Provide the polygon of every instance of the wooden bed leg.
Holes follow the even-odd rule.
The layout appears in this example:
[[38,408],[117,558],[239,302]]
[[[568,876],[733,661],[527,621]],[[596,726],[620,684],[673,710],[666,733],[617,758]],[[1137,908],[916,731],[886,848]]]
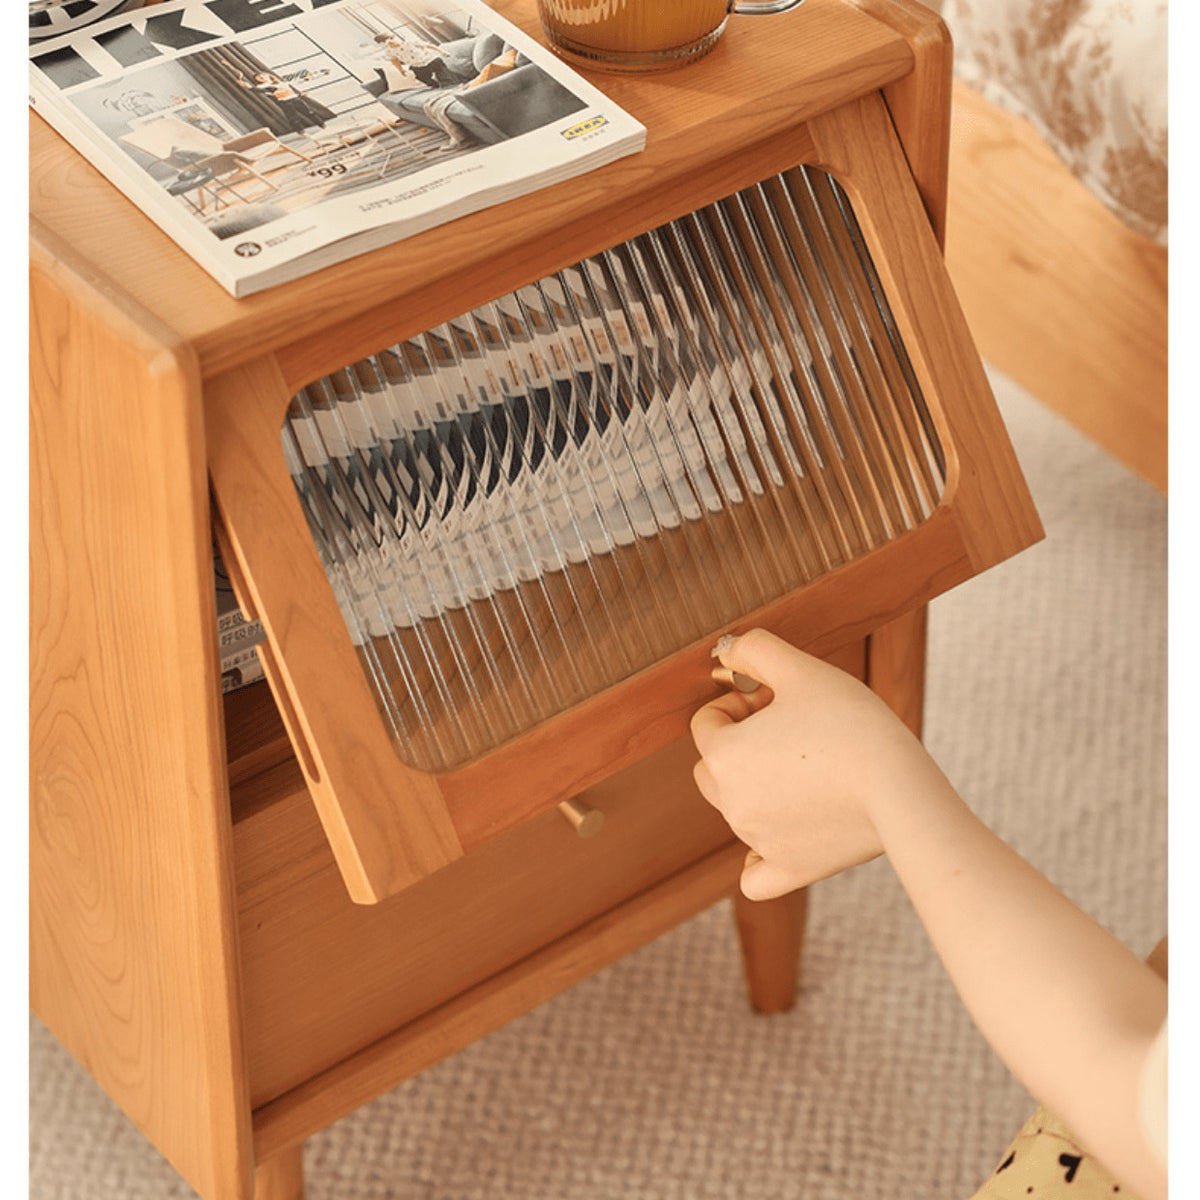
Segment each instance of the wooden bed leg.
[[304,1188],[302,1154],[303,1148],[302,1143],[275,1154],[256,1164],[254,1180],[254,1200],[304,1200]]
[[764,1014],[784,1012],[791,1008],[796,996],[807,906],[807,888],[777,898],[764,901],[749,901],[739,891],[734,894],[734,912],[741,948],[749,999],[754,1009]]

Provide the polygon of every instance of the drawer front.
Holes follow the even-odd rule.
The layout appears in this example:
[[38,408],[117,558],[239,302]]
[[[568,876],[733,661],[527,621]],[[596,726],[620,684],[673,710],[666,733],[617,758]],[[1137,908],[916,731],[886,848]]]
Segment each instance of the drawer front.
[[277,800],[257,805],[234,826],[246,1038],[252,1105],[260,1105],[732,840],[726,824],[696,792],[690,771],[697,755],[685,738],[580,795],[579,799],[605,816],[596,834],[582,838],[558,809],[542,813],[394,897],[373,906],[357,906],[350,899],[299,772],[292,764],[276,769]]

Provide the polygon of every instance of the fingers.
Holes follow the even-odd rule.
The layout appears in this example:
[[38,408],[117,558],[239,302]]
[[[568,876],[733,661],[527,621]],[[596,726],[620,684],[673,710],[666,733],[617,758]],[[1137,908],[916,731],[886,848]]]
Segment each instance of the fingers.
[[703,706],[692,716],[690,724],[691,734],[699,752],[704,756],[715,735],[749,716],[761,704],[754,704],[748,695],[740,692],[730,692],[721,695]]
[[773,899],[795,890],[797,885],[790,875],[763,858],[751,849],[747,854],[740,881],[740,886],[743,894],[747,899],[757,901]]
[[788,672],[789,666],[801,652],[779,637],[763,629],[755,628],[736,638],[722,639],[718,657],[723,665],[769,686],[777,685]]
[[693,779],[703,798],[719,810],[719,792],[715,781],[706,763],[702,759],[693,766]]
[[691,720],[691,731],[694,739],[703,738],[731,724],[739,722],[767,706],[775,695],[770,687],[762,686],[751,692],[732,690],[722,694],[699,709]]

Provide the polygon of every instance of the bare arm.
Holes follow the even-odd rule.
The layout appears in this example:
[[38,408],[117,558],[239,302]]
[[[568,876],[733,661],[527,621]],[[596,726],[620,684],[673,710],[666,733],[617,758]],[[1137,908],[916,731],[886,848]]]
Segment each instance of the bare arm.
[[693,717],[692,732],[701,757],[696,769],[697,785],[751,849],[741,887],[751,899],[779,895],[886,852],[967,1008],[989,1042],[1017,1077],[1121,1180],[1147,1200],[1166,1198],[1166,1170],[1142,1130],[1140,1095],[1145,1063],[1166,1016],[1166,984],[1153,970],[1081,910],[975,817],[920,743],[877,697],[855,679],[761,631],[751,631],[721,656],[724,665],[762,681],[768,688],[749,697],[732,693],[707,705]]

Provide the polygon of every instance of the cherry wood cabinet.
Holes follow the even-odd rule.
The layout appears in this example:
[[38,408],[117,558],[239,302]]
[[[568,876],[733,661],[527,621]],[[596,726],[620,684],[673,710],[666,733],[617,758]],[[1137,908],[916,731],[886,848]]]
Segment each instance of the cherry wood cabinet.
[[[714,692],[709,651],[716,636],[762,623],[861,676],[919,729],[927,600],[1039,538],[1040,527],[939,256],[946,190],[950,51],[943,26],[922,5],[904,0],[810,0],[786,18],[737,21],[705,61],[662,77],[594,79],[649,127],[644,153],[244,300],[232,300],[36,116],[30,116],[31,210],[31,991],[34,1010],[201,1195],[212,1200],[295,1200],[303,1191],[298,1148],[315,1131],[735,890],[744,851],[693,789],[687,717]],[[851,196],[945,456],[945,483],[933,512],[902,535],[656,662],[480,758],[445,772],[419,771],[396,755],[337,622],[336,603],[302,528],[278,439],[288,397],[317,377],[494,297],[801,163],[830,172]],[[804,895],[756,906],[734,897],[752,1002],[767,1010],[791,1003],[803,925]],[[245,607],[267,625],[267,684],[220,696],[211,555],[214,521]],[[534,33],[532,0],[495,5]],[[602,813],[600,833],[581,838],[568,816]]]

